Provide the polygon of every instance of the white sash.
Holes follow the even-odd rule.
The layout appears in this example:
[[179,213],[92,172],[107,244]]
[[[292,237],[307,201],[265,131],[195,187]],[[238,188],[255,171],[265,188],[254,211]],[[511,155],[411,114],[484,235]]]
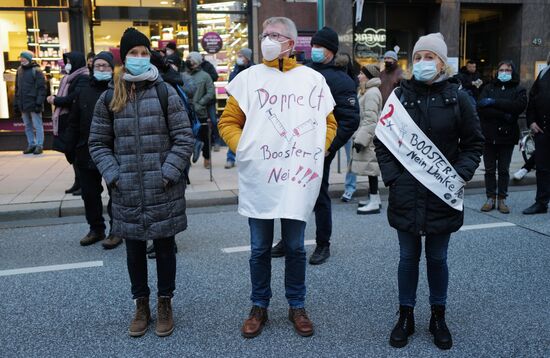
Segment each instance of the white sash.
[[463,198],[465,182],[457,173],[448,160],[417,125],[410,116],[397,97],[394,91],[387,100],[375,130],[376,136],[412,175],[429,190],[454,209],[463,211]]

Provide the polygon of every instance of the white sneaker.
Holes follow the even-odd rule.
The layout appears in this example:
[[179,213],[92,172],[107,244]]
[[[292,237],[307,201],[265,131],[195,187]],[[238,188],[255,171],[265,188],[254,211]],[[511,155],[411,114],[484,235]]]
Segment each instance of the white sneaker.
[[359,215],[376,214],[380,213],[381,205],[380,195],[378,194],[371,194],[367,205],[358,208],[357,210],[357,214]]
[[513,174],[514,179],[520,181],[518,180],[522,180],[528,172],[527,169],[523,168],[522,168]]
[[341,200],[344,202],[350,202],[352,199],[353,193],[351,192],[346,191],[341,197]]

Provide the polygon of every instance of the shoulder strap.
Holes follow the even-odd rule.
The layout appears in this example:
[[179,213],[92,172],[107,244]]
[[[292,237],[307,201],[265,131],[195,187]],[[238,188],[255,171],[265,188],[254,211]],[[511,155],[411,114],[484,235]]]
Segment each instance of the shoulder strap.
[[166,82],[156,82],[155,86],[157,93],[165,119],[168,120],[168,91]]

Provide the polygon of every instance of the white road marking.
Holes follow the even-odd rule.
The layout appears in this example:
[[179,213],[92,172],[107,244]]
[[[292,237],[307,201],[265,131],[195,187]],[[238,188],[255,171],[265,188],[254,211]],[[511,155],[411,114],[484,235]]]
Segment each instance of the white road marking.
[[504,227],[508,227],[517,226],[513,223],[507,222],[499,222],[495,223],[482,224],[472,225],[465,225],[460,228],[460,231],[464,231],[482,229],[486,229]]
[[[472,230],[485,229],[505,227],[509,227],[516,226],[515,224],[508,222],[499,222],[495,223],[482,224],[470,225],[465,225],[461,227],[459,231],[467,231]],[[245,252],[250,251],[250,246],[249,245],[245,246],[239,246],[235,247],[223,248],[220,250],[224,253],[230,253]],[[304,245],[312,245],[316,244],[316,240],[306,240]]]
[[66,264],[46,266],[31,267],[25,268],[6,270],[0,271],[0,276],[7,276],[23,274],[56,271],[84,268],[97,267],[103,266],[103,261],[88,261],[90,262],[85,262]]
[[[242,246],[226,248],[221,249],[223,253],[228,253],[245,252],[250,251],[250,245],[246,245],[248,246]],[[314,240],[307,240],[303,243],[306,245],[312,245],[316,244],[316,241]]]

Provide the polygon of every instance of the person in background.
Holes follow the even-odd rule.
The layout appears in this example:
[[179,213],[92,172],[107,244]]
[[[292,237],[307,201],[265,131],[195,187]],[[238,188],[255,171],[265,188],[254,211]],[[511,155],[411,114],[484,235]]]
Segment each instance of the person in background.
[[380,89],[384,105],[387,99],[393,91],[394,89],[398,87],[400,83],[403,78],[403,73],[402,69],[398,66],[398,54],[394,51],[387,51],[384,55],[384,68],[380,75],[381,84]]
[[[341,201],[346,202],[350,202],[356,190],[357,182],[357,177],[355,173],[350,170],[347,170],[345,178],[344,188],[344,192],[341,197]],[[358,88],[359,84],[358,78],[354,75],[353,71],[353,67],[351,57],[346,53],[338,53],[335,58],[335,65],[343,69],[348,75],[356,84]],[[348,169],[351,162],[352,152],[352,145],[353,140],[350,138],[344,146],[346,158],[346,166]]]
[[[431,316],[429,326],[435,345],[441,349],[450,349],[454,343],[445,317],[449,276],[447,261],[448,245],[452,233],[458,231],[463,224],[465,212],[455,209],[446,203],[421,181],[417,180],[396,156],[405,154],[390,151],[379,139],[375,138],[376,153],[384,184],[389,187],[388,208],[389,225],[396,229],[399,242],[398,290],[399,294],[399,318],[391,332],[389,342],[392,347],[401,348],[407,345],[408,339],[415,331],[414,309],[416,304],[416,295],[419,278],[419,266],[424,236]],[[459,90],[459,86],[448,81],[451,69],[448,63],[447,46],[441,33],[432,33],[418,39],[412,51],[413,79],[402,81],[397,97],[403,104],[407,113],[423,133],[418,133],[428,137],[452,165],[457,174],[466,182],[471,180],[480,162],[484,141],[477,114],[466,93]]]
[[[176,43],[171,41],[167,43],[164,50],[165,56],[168,56],[175,55],[179,57],[181,56],[178,50],[177,49]],[[179,67],[178,70],[179,72]]]
[[199,137],[201,144],[199,147],[195,144],[192,160],[194,164],[199,158],[201,148],[203,156],[205,169],[209,169],[211,164],[209,141],[210,143],[211,136],[209,139],[209,128],[212,124],[208,112],[208,107],[215,98],[215,88],[211,77],[202,69],[201,64],[203,59],[199,52],[190,52],[187,58],[186,63],[187,70],[191,75],[197,89],[192,99],[194,111],[201,123],[199,133]]
[[362,67],[358,77],[359,81],[359,103],[361,111],[361,122],[359,127],[353,137],[353,147],[355,150],[352,154],[352,158],[350,171],[358,175],[364,176],[368,176],[369,188],[369,201],[359,201],[359,207],[356,214],[373,214],[380,213],[381,205],[380,196],[378,190],[378,178],[380,171],[375,152],[374,142],[375,130],[382,108],[382,96],[379,88],[381,84],[380,75],[380,68],[376,65],[371,64]]
[[[65,147],[64,138],[65,132],[68,127],[68,117],[73,103],[78,96],[81,89],[89,86],[89,77],[90,73],[83,53],[74,51],[63,54],[63,59],[66,75],[62,78],[56,95],[50,95],[47,99],[48,103],[52,104],[56,107],[52,116],[54,140],[54,149],[64,152],[67,159],[70,163],[74,163],[74,159],[75,155],[74,151],[70,151]],[[64,192],[68,194],[71,193],[76,196],[81,195],[81,189],[79,177],[79,172],[77,166],[73,164],[75,179],[73,185]]]
[[[314,327],[305,309],[306,287],[306,252],[304,246],[306,222],[312,211],[321,183],[318,177],[304,186],[297,181],[286,180],[277,183],[266,179],[274,167],[306,167],[319,176],[323,171],[323,156],[335,135],[336,124],[332,111],[334,104],[330,91],[323,76],[309,68],[299,65],[290,56],[297,39],[297,30],[293,21],[284,17],[273,17],[265,20],[260,38],[263,63],[252,67],[236,77],[226,88],[230,96],[220,120],[220,133],[230,148],[237,152],[239,185],[239,214],[249,218],[251,253],[249,262],[252,291],[250,297],[252,308],[240,331],[244,338],[253,338],[260,334],[268,319],[268,308],[272,297],[271,286],[271,248],[273,241],[275,219],[280,219],[283,245],[287,254],[285,262],[285,295],[289,306],[288,317],[298,335],[308,337],[314,334]],[[314,92],[320,99],[316,105],[302,106],[296,103],[284,108],[277,106],[266,108],[257,94],[259,87],[270,93],[293,93],[304,98]],[[262,146],[290,152],[297,145],[310,153],[318,149],[318,155],[307,157],[273,158],[268,163],[257,150]],[[291,135],[285,128],[299,134],[299,140]]]
[[[217,126],[218,120],[216,106],[216,98],[214,98],[208,105],[207,109],[208,113],[208,117],[212,124],[212,138],[211,138],[214,152],[218,152],[220,149],[220,137]],[[213,82],[218,81],[219,77],[216,68],[210,61],[206,60],[204,56],[202,56],[202,61],[200,67],[211,77]]]
[[[316,247],[309,260],[310,265],[318,265],[324,263],[330,256],[330,240],[332,233],[332,218],[331,199],[329,195],[329,184],[330,166],[339,149],[346,144],[358,128],[360,120],[359,107],[357,99],[357,88],[355,80],[350,77],[345,69],[335,65],[335,57],[338,51],[339,43],[338,35],[332,28],[325,27],[315,33],[311,40],[312,50],[312,62],[309,66],[323,75],[329,87],[336,104],[334,108],[334,116],[337,122],[337,130],[336,135],[325,155],[321,188],[314,208],[316,225]],[[284,246],[281,241],[272,249],[272,257],[280,257],[285,255]]]
[[477,71],[477,65],[475,61],[469,60],[466,65],[461,68],[459,72],[455,77],[459,80],[465,90],[469,92],[476,101],[479,99],[480,89],[483,84],[483,82],[480,75]]
[[[102,93],[107,89],[114,70],[114,64],[113,55],[109,52],[101,52],[92,59],[92,70],[88,86],[82,88],[78,96],[74,101],[69,116],[69,126],[65,135],[67,150],[75,152],[74,165],[79,169],[82,198],[84,202],[86,219],[89,226],[89,233],[79,241],[81,246],[88,246],[104,239],[102,246],[106,249],[113,249],[122,243],[122,238],[112,233],[105,239],[105,225],[103,215],[103,205],[101,195],[103,191],[101,174],[90,156],[88,143],[93,114],[96,103]],[[108,187],[109,195],[107,210],[109,217],[110,228],[112,232],[112,210],[111,189]]]
[[86,57],[87,65],[88,68],[91,74],[92,71],[92,65],[95,55],[95,53],[93,52],[89,52]]
[[[510,209],[505,200],[508,195],[508,186],[510,178],[509,170],[515,145],[519,139],[519,132],[518,117],[525,109],[527,105],[526,89],[519,85],[519,76],[512,61],[503,61],[498,64],[496,77],[484,87],[478,102],[478,111],[481,122],[482,131],[485,138],[485,146],[483,154],[483,158],[485,169],[485,184],[487,199],[481,208],[482,212],[488,212],[496,208],[503,214],[510,214]],[[497,171],[498,173],[498,186],[497,183]]]
[[185,193],[185,169],[188,165],[193,143],[193,137],[186,111],[180,98],[172,86],[165,83],[159,75],[158,69],[150,63],[151,48],[149,38],[134,28],[127,28],[120,41],[120,54],[123,65],[113,81],[113,88],[106,91],[99,99],[95,107],[89,139],[90,154],[113,194],[113,234],[125,238],[127,257],[127,266],[130,278],[132,295],[135,302],[135,314],[128,331],[130,336],[137,337],[145,335],[151,320],[149,303],[148,268],[146,253],[146,240],[154,240],[156,256],[158,298],[155,334],[162,337],[172,334],[174,327],[172,300],[176,286],[176,268],[175,235],[187,229]]
[[14,109],[16,113],[20,113],[25,126],[25,133],[27,140],[27,147],[22,154],[33,154],[38,155],[43,152],[44,138],[44,132],[42,118],[43,104],[46,97],[46,84],[44,75],[39,66],[33,59],[34,54],[29,51],[23,51],[20,55],[20,62],[21,64],[16,73],[15,88]]
[[534,136],[536,150],[535,155],[536,175],[537,187],[535,203],[523,211],[523,215],[529,215],[546,213],[550,197],[550,51],[547,56],[547,66],[540,72],[532,86],[529,95],[529,100],[526,113],[527,124]]
[[[196,90],[196,87],[194,83],[191,75],[186,71],[182,72],[178,72],[181,78],[182,84],[181,86],[186,95],[190,99],[192,99],[194,94]],[[171,67],[173,71],[169,71],[171,78],[174,74],[172,72],[182,68],[184,67],[183,62],[179,55],[175,54],[172,54],[165,57],[164,58],[165,63]]]
[[518,181],[522,180],[525,176],[528,173],[535,168],[535,155],[536,151],[532,153],[532,154],[522,167],[517,171],[513,174],[513,178]]
[[[248,48],[243,48],[238,52],[236,62],[232,71],[229,76],[229,83],[241,72],[245,70],[254,65],[252,57],[252,50]],[[226,163],[224,167],[225,169],[229,169],[235,166],[235,153],[228,147],[226,158]]]

